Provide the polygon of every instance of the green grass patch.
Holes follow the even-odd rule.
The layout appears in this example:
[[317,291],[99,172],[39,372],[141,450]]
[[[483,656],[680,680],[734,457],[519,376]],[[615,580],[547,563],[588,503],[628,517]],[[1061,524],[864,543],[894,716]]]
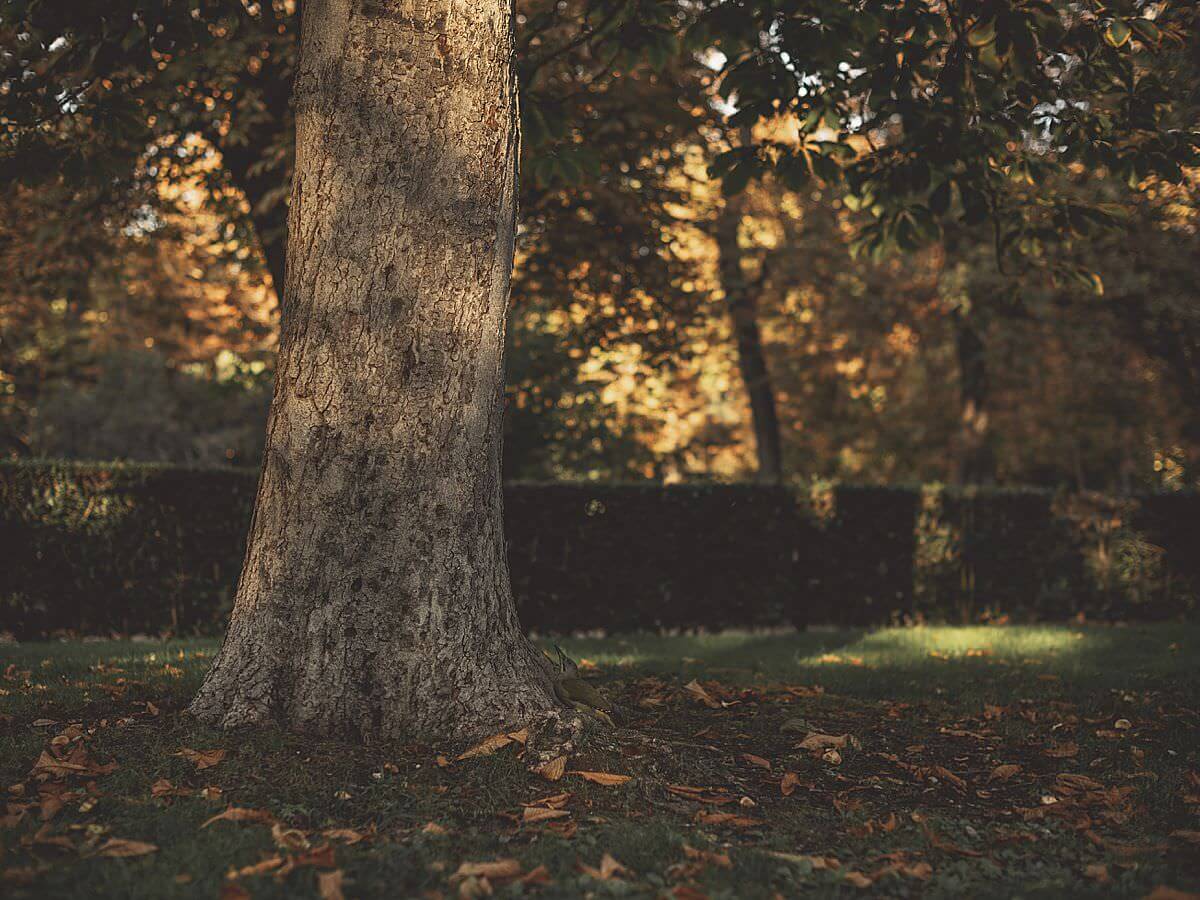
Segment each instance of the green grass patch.
[[[569,773],[553,783],[527,770],[517,742],[490,755],[455,763],[458,748],[415,745],[365,748],[266,729],[225,734],[199,725],[182,713],[217,648],[213,641],[44,643],[0,646],[0,785],[4,790],[0,893],[16,897],[316,897],[340,877],[345,897],[497,896],[602,897],[946,896],[1144,896],[1159,886],[1200,891],[1200,627],[1164,626],[935,628],[568,640],[563,645],[625,710],[625,727],[584,748],[567,769],[629,775],[629,782],[608,787]],[[454,877],[464,863],[498,862],[490,877]],[[207,821],[231,807],[255,811],[250,819]]]

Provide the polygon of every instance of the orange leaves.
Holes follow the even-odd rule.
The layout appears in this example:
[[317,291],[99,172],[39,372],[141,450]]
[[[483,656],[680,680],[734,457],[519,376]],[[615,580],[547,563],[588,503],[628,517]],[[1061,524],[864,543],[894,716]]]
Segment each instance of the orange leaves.
[[223,749],[201,750],[196,750],[188,748],[182,748],[173,755],[189,760],[194,763],[198,771],[214,767],[223,761],[227,755],[227,751]]

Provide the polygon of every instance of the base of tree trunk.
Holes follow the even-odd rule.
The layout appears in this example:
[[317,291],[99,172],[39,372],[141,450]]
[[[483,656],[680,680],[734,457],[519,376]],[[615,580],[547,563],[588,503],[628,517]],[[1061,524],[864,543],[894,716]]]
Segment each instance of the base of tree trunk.
[[484,647],[453,653],[454,644],[442,644],[440,654],[397,650],[392,653],[347,654],[351,659],[333,661],[291,641],[265,640],[235,623],[215,664],[188,710],[202,722],[226,729],[269,723],[303,733],[370,742],[442,739],[456,742],[523,726],[561,708],[537,659],[538,652],[523,634],[494,634]]

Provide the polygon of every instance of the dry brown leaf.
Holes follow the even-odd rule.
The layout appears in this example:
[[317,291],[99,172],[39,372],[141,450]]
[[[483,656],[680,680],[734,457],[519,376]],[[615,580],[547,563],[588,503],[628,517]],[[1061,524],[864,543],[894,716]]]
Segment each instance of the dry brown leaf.
[[437,835],[444,835],[448,833],[447,829],[437,823],[430,821],[422,828],[422,833]]
[[868,876],[858,871],[851,871],[844,873],[844,879],[853,886],[860,888],[865,888],[869,887],[873,884],[873,880]]
[[821,757],[823,761],[832,765],[840,765],[842,761],[842,756],[838,750],[830,748],[824,751]]
[[524,807],[522,819],[526,823],[534,823],[551,819],[566,817],[570,814],[567,810],[559,809],[553,809],[545,807],[536,807],[531,806]]
[[544,865],[540,865],[519,878],[520,883],[527,885],[545,886],[552,883],[548,868]]
[[268,811],[245,808],[231,807],[207,820],[199,827],[204,828],[215,822],[224,820],[236,822],[248,822],[254,824],[265,824],[275,822],[274,818]]
[[567,757],[564,755],[555,758],[534,768],[534,772],[540,775],[550,781],[557,781],[562,778],[566,770]]
[[1200,831],[1190,830],[1176,830],[1171,832],[1171,836],[1189,843],[1200,845]]
[[297,852],[308,849],[310,845],[306,834],[299,829],[285,827],[278,822],[272,822],[271,827],[272,837],[277,846],[292,852]]
[[727,825],[740,828],[748,828],[762,825],[763,821],[747,817],[740,816],[734,813],[714,812],[707,812],[701,811],[696,814],[695,820],[703,824],[716,825]]
[[1163,885],[1158,885],[1142,899],[1145,900],[1200,900],[1200,894],[1183,891]]
[[813,870],[834,870],[840,868],[840,862],[836,858],[788,853],[780,851],[767,851],[768,855],[789,862],[799,864],[809,864]]
[[906,876],[919,880],[927,880],[933,875],[933,869],[930,863],[923,861],[911,864],[902,865],[899,871]]
[[586,874],[598,880],[606,881],[621,877],[623,875],[627,876],[631,874],[629,870],[608,853],[604,853],[599,868],[595,868],[580,864],[580,869]]
[[525,745],[527,741],[529,733],[527,728],[523,728],[519,730],[508,734],[509,738],[518,743]]
[[1096,863],[1085,866],[1083,874],[1087,878],[1102,884],[1107,883],[1110,879],[1110,877],[1107,865],[1102,863]]
[[220,893],[220,900],[250,900],[251,896],[249,892],[243,887],[235,882],[229,882],[222,886]]
[[1078,755],[1079,749],[1076,743],[1070,742],[1061,744],[1053,745],[1043,750],[1044,755],[1054,758],[1072,758]]
[[762,757],[748,753],[741,754],[741,758],[749,764],[769,770],[772,765],[770,761]]
[[992,771],[989,780],[1006,781],[1021,771],[1021,766],[1017,764],[1003,764],[995,767]]
[[350,845],[358,843],[368,838],[369,834],[365,833],[349,828],[334,828],[323,830],[322,835],[327,838],[343,841],[345,844]]
[[784,773],[780,783],[781,793],[784,796],[789,796],[793,793],[795,789],[800,783],[799,776],[794,772],[789,771]]
[[677,885],[672,889],[671,897],[675,900],[709,900],[709,896],[691,885]]
[[239,878],[265,874],[279,868],[284,863],[284,859],[279,856],[273,856],[255,864],[245,866],[239,869],[232,869],[226,874],[226,878],[230,880],[235,880]]
[[605,786],[616,786],[624,784],[631,780],[632,776],[602,772],[573,771],[568,774],[576,775],[590,782]]
[[460,754],[455,760],[458,761],[491,754],[513,743],[514,739],[509,734],[501,733],[490,737]]
[[317,887],[320,900],[344,900],[343,887],[343,873],[341,869],[317,873]]
[[226,757],[227,751],[223,749],[201,750],[182,748],[173,755],[187,759],[195,764],[197,770],[204,770],[218,765]]
[[522,873],[521,863],[514,858],[503,858],[497,860],[482,862],[463,862],[451,877],[451,881],[458,881],[468,878],[485,878],[499,880],[519,877]]
[[684,689],[694,697],[708,707],[716,709],[721,708],[721,703],[710,695],[708,692],[697,680],[694,679],[683,687]]
[[133,857],[151,854],[159,850],[156,845],[144,842],[115,838],[111,838],[98,848],[97,855],[101,856],[119,858]]
[[860,749],[859,741],[853,735],[845,734],[836,736],[814,732],[810,732],[803,741],[796,745],[797,749],[801,749],[813,751],[822,751],[828,749],[844,749],[848,747],[852,749]]
[[687,857],[700,862],[713,864],[721,868],[732,869],[732,861],[728,854],[694,848],[684,843],[683,849]]

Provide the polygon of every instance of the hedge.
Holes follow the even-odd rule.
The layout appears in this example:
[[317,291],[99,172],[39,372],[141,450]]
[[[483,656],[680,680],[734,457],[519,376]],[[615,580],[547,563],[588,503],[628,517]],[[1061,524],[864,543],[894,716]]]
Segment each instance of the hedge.
[[[516,484],[506,486],[506,517],[511,575],[525,625],[540,632],[696,629],[826,623],[862,626],[897,620],[1064,619],[1083,614],[1092,618],[1176,618],[1195,615],[1200,573],[1200,495],[1188,492],[1119,498],[1028,489],[908,488],[821,484],[787,488],[749,485]],[[211,633],[219,630],[230,609],[252,508],[257,475],[241,469],[203,470],[149,465],[0,461],[0,630],[25,638],[57,633]]]

